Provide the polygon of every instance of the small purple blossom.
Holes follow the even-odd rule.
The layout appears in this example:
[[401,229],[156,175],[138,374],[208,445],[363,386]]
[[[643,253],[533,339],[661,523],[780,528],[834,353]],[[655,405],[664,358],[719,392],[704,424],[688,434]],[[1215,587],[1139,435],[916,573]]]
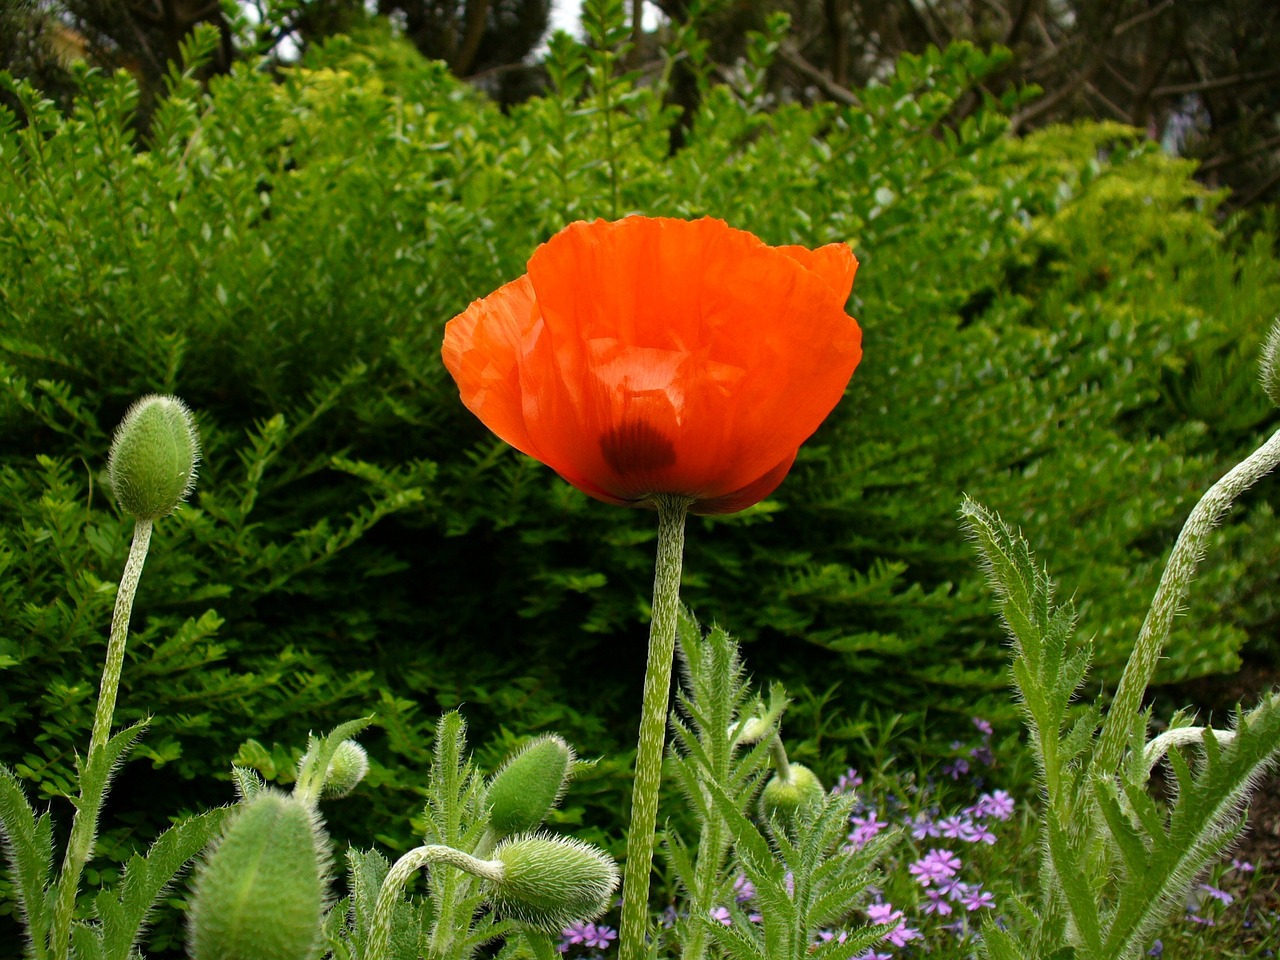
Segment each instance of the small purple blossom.
[[995,899],[993,894],[981,888],[981,884],[975,884],[968,888],[959,899],[959,901],[970,913],[985,908],[991,908],[995,906]]
[[750,900],[756,895],[756,889],[752,883],[745,874],[739,874],[734,881],[733,886],[735,901],[740,904]]
[[857,788],[863,784],[863,779],[855,768],[849,768],[847,771],[839,776],[832,791],[837,794],[854,792]]
[[888,822],[880,821],[876,812],[873,808],[869,813],[862,815],[855,815],[849,819],[853,829],[848,835],[849,845],[855,850],[859,850],[875,836],[888,826]]
[[937,821],[937,828],[940,836],[955,839],[961,838],[962,832],[965,822],[960,816],[952,815]]
[[925,890],[927,901],[921,908],[926,915],[933,914],[944,916],[950,915],[953,911],[952,906],[947,901],[943,892],[937,889],[931,888]]
[[969,773],[970,769],[968,761],[962,757],[955,759],[952,763],[948,764],[943,767],[943,773],[954,780],[958,780],[964,775]]
[[997,841],[996,835],[980,822],[965,819],[959,826],[959,839],[969,843],[982,843],[993,846]]
[[1255,871],[1255,867],[1252,863],[1233,858],[1231,862],[1231,868],[1236,871],[1246,873]]
[[914,840],[919,840],[939,836],[939,831],[936,823],[928,813],[921,813],[906,821],[910,833]]
[[1148,956],[1159,957],[1163,955],[1163,945],[1162,940],[1156,939],[1147,954]]
[[577,922],[563,929],[561,933],[561,941],[557,948],[558,952],[566,953],[570,946],[576,945],[603,950],[609,948],[618,935],[616,930],[605,925],[599,925],[592,923]]
[[871,904],[866,909],[867,914],[872,923],[881,924],[896,924],[896,926],[885,935],[884,939],[896,946],[903,946],[910,941],[922,937],[919,931],[906,926],[903,916],[903,911],[894,909],[892,904],[887,903]]
[[993,728],[989,721],[979,717],[972,717],[971,721],[981,734],[990,737],[993,733]]
[[710,917],[725,926],[732,926],[732,917],[728,908],[723,906],[718,906],[710,909]]
[[983,766],[990,767],[995,764],[995,755],[989,745],[985,744],[974,748],[969,751],[970,758]]
[[955,876],[961,866],[960,858],[946,849],[933,848],[919,860],[909,865],[908,870],[922,886],[928,887],[935,882],[939,882]]
[[1015,810],[1015,802],[1008,792],[1004,790],[997,790],[982,794],[973,808],[974,815],[982,817],[988,817],[1003,821],[1009,820]]
[[1225,905],[1230,905],[1234,900],[1233,895],[1216,887],[1202,883],[1196,887],[1210,897],[1217,900]]

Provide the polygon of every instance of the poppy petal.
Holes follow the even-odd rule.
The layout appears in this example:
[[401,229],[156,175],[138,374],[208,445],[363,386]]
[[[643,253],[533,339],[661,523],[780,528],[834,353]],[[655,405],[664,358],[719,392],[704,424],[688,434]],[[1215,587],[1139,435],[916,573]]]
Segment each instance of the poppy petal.
[[783,479],[798,450],[838,401],[861,356],[861,329],[844,311],[858,263],[846,245],[775,248],[720,221],[630,217],[617,222],[573,223],[535,251],[526,276],[473,305],[446,328],[445,362],[459,383],[464,401],[500,437],[541,460],[588,494],[611,503],[643,505],[656,493],[678,493],[695,499],[694,512],[733,512],[766,497]]

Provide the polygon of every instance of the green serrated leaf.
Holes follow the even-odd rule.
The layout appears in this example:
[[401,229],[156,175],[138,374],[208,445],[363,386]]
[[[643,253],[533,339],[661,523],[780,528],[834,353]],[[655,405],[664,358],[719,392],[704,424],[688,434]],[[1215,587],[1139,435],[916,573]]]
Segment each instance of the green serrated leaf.
[[98,894],[97,903],[103,923],[105,960],[129,960],[144,931],[151,913],[167,889],[199,853],[217,836],[229,808],[218,808],[189,818],[164,831],[152,844],[145,857],[135,854],[125,866],[117,897],[115,891],[105,890]]
[[0,766],[0,828],[11,864],[11,874],[19,907],[25,917],[28,934],[34,943],[46,943],[51,918],[47,893],[53,867],[52,821],[47,813],[37,817],[15,775],[6,766]]

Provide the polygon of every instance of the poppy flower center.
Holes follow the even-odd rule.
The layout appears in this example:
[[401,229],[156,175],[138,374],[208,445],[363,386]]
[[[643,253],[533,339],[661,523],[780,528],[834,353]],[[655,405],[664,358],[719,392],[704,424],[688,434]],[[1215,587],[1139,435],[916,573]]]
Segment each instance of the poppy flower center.
[[672,466],[678,459],[673,441],[646,420],[633,420],[622,424],[610,430],[600,438],[601,452],[607,464],[620,477],[626,478],[640,476]]

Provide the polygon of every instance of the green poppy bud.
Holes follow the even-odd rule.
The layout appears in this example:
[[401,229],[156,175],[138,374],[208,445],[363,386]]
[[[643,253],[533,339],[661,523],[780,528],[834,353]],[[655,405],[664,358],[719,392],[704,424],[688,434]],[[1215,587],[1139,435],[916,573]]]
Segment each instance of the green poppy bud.
[[325,797],[344,797],[351,793],[368,773],[369,765],[367,753],[361,745],[353,740],[344,740],[335,750],[327,768],[323,791]]
[[488,790],[486,801],[490,809],[489,828],[499,838],[538,829],[562,797],[570,777],[574,751],[560,736],[547,735],[535,739],[511,757],[493,778]]
[[108,477],[111,488],[122,510],[140,521],[154,521],[171,513],[193,491],[200,452],[199,441],[191,413],[181,400],[170,396],[149,395],[137,401],[129,408],[114,435],[108,462]]
[[594,919],[604,912],[618,883],[618,870],[612,859],[600,849],[575,839],[540,835],[527,835],[503,841],[494,851],[492,860],[502,865],[502,879],[491,882],[490,901],[498,912],[542,931],[557,932],[572,922]]
[[235,811],[196,876],[188,923],[188,952],[193,960],[318,960],[324,945],[321,928],[328,873],[327,838],[309,807],[274,789],[264,789]]
[[766,819],[776,818],[788,823],[793,822],[796,813],[803,807],[821,800],[824,793],[824,787],[814,773],[803,765],[791,763],[789,767],[789,776],[785,779],[775,775],[766,786],[761,797],[761,812]]

